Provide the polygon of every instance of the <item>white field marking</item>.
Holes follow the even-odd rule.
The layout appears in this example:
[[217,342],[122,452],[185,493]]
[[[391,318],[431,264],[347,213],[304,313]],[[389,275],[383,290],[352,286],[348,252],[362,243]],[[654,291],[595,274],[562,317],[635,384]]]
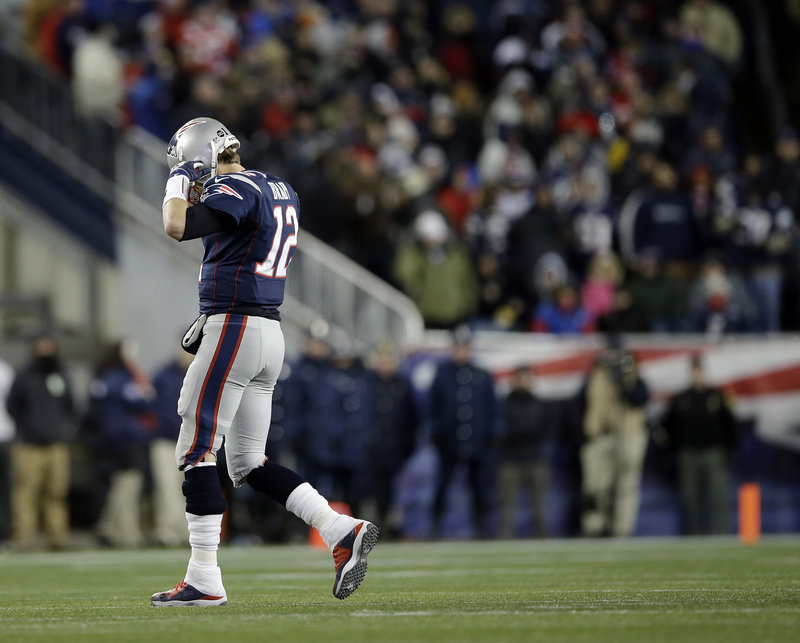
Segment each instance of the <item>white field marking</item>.
[[[369,575],[379,575],[385,578],[397,578],[458,577],[472,576],[478,573],[484,576],[490,575],[495,576],[506,576],[510,573],[535,575],[545,573],[552,574],[557,572],[557,568],[550,568],[546,570],[541,570],[537,568],[499,567],[494,567],[490,569],[443,569],[439,568],[426,570],[422,569],[416,570],[387,570],[374,566],[369,569]],[[247,574],[232,572],[226,573],[226,578],[239,577],[257,581],[280,580],[295,580],[312,579],[331,576],[332,570],[321,572],[271,572],[267,571],[256,574]]]
[[733,606],[729,608],[677,609],[636,609],[599,607],[595,608],[588,607],[576,608],[569,606],[548,606],[544,605],[522,610],[492,609],[474,610],[427,610],[407,611],[363,610],[350,612],[350,616],[362,618],[409,617],[436,617],[503,616],[533,616],[540,617],[546,612],[560,613],[567,613],[577,615],[590,615],[594,618],[603,615],[613,616],[626,614],[643,615],[683,614],[687,616],[713,614],[756,614],[771,610],[762,609],[753,607],[741,608]]
[[[668,587],[641,589],[641,595],[661,593],[689,594],[701,592],[730,595],[745,594],[749,592],[750,588],[702,588]],[[629,611],[624,608],[610,608],[609,598],[602,598],[597,605],[586,605],[579,608],[569,605],[562,605],[545,603],[527,608],[538,612],[571,610],[576,613],[600,610],[604,613],[611,612]],[[614,594],[627,593],[625,589],[607,588],[565,589],[554,590],[542,589],[535,590],[543,598],[555,592],[559,594],[590,594],[610,596]],[[685,607],[677,609],[658,610],[653,613],[687,612],[692,613],[725,613],[729,611],[754,612],[768,611],[767,609],[751,608],[740,608],[732,606],[728,608],[706,608],[698,610]],[[618,602],[630,606],[675,606],[674,602],[665,602],[625,598]],[[62,610],[64,606],[27,606],[25,611],[49,612]],[[298,590],[298,585],[271,585],[265,595],[279,589]],[[402,612],[384,612],[380,610],[372,611],[366,610],[362,615],[374,614],[379,616],[402,615]],[[800,593],[800,587],[772,587],[771,591]],[[104,605],[102,609],[129,609],[129,605]],[[5,607],[0,605],[0,613],[12,613],[20,607]],[[266,579],[279,577],[283,579],[292,575],[282,574],[270,577],[263,574]],[[450,610],[444,609],[434,613],[439,614],[453,614]],[[296,575],[299,579],[308,579],[308,574]],[[800,611],[800,604],[798,607],[789,611],[795,612]],[[476,614],[476,611],[465,611],[464,614]],[[648,613],[636,608],[636,613]],[[64,593],[75,593],[65,588]],[[499,614],[503,612],[496,610],[489,610]],[[765,608],[770,608],[769,603],[765,603]],[[391,574],[382,573],[378,575],[386,576]],[[120,597],[110,597],[115,600]]]
[[[376,558],[380,558],[383,566],[408,566],[409,562],[419,566],[442,564],[469,563],[479,559],[484,565],[502,563],[502,558],[508,558],[508,563],[518,565],[521,557],[524,561],[553,563],[554,561],[570,563],[635,561],[639,562],[658,561],[710,561],[729,558],[742,550],[730,548],[700,549],[678,548],[621,550],[610,550],[602,548],[566,551],[553,551],[530,549],[518,552],[494,551],[490,549],[476,550],[472,552],[456,549],[445,551],[440,555],[426,547],[423,551],[410,549],[405,553],[387,549],[377,550]],[[797,558],[793,555],[791,561],[797,562]]]
[[[441,543],[388,543],[377,549],[372,560],[380,560],[381,568],[400,567],[407,568],[411,562],[415,567],[473,565],[478,558],[481,563],[478,568],[506,562],[516,568],[525,563],[535,566],[537,562],[573,564],[626,561],[712,561],[738,555],[747,556],[734,537],[726,538],[642,538],[598,543],[586,540],[566,541],[500,541],[496,543],[453,542]],[[18,554],[0,553],[0,568],[35,567],[60,567],[78,569],[105,568],[128,563],[136,565],[166,563],[184,566],[189,552],[165,550],[137,550],[133,551],[49,553]],[[327,569],[330,565],[329,553],[313,551],[302,545],[226,547],[219,551],[223,568],[240,565],[250,569],[255,566],[301,569]],[[763,561],[773,566],[798,565],[794,552],[800,541],[796,536],[770,536],[763,539],[772,555]]]
[[[734,606],[706,607],[695,609],[689,607],[651,601],[627,602],[626,606],[614,607],[605,602],[595,605],[585,605],[578,607],[572,605],[550,604],[531,605],[521,609],[488,608],[471,610],[466,609],[452,610],[446,608],[435,610],[404,610],[400,611],[364,609],[347,613],[349,616],[362,617],[445,616],[538,615],[549,612],[598,615],[627,613],[640,614],[672,614],[679,613],[689,616],[697,614],[728,614],[773,612],[779,609],[768,604],[763,607],[750,606],[746,607]],[[85,617],[79,616],[60,615],[51,617],[46,616],[46,612],[63,611],[65,606],[27,606],[23,608],[0,606],[0,613],[19,611],[44,613],[37,622],[39,627],[52,623],[56,625],[65,621],[83,621]],[[342,616],[341,611],[333,610],[320,612],[316,611],[311,614],[307,610],[298,612],[278,612],[270,614],[270,618],[317,618],[321,616]],[[115,605],[97,604],[103,611],[130,610],[131,605]],[[108,622],[141,618],[136,615],[130,615],[97,620],[92,622]],[[243,620],[251,619],[258,620],[264,616],[256,614],[241,614],[236,617]],[[800,612],[800,605],[790,608],[782,607],[778,610],[784,614]],[[646,609],[630,609],[637,605],[641,605]],[[662,610],[661,605],[672,607]],[[35,623],[25,623],[34,628]],[[231,604],[236,604],[234,598]]]
[[[729,592],[738,593],[755,591],[753,590],[763,591],[765,588],[757,587],[739,587],[733,588],[729,587],[709,588],[659,588],[643,589],[642,593],[651,592]],[[800,592],[800,587],[770,587],[768,591]]]
[[[716,550],[721,546],[728,546],[732,549],[741,549],[737,537],[733,534],[720,536],[692,536],[636,537],[601,540],[585,538],[528,540],[524,539],[484,541],[461,540],[430,542],[426,541],[386,543],[382,546],[398,551],[424,548],[429,551],[442,550],[448,552],[457,552],[461,550],[471,550],[476,555],[500,553],[516,553],[520,550],[550,552],[555,550],[567,553],[577,551],[620,550],[627,552],[639,550],[689,549],[702,548]],[[800,537],[796,534],[772,535],[763,535],[763,543],[773,546],[795,546],[800,543]]]
[[[415,562],[422,560],[453,560],[459,558],[489,558],[525,555],[533,558],[561,556],[583,562],[583,555],[595,555],[624,556],[627,560],[632,555],[652,556],[658,558],[705,558],[743,551],[735,536],[726,537],[645,537],[598,542],[587,539],[553,540],[524,540],[484,542],[464,541],[405,543],[381,543],[378,551],[385,562],[397,562],[408,564],[410,555]],[[46,552],[27,554],[0,552],[0,566],[22,564],[66,565],[85,564],[118,564],[126,561],[140,563],[144,557],[149,563],[163,560],[170,561],[188,558],[189,552],[178,550],[156,550],[102,551],[86,550],[66,554]],[[327,552],[311,550],[303,545],[255,545],[251,546],[224,546],[220,551],[220,557],[232,561],[241,560],[252,566],[253,560],[273,560],[295,567],[299,565],[313,567],[321,561],[329,561],[331,556]],[[797,535],[766,536],[762,540],[774,554],[784,548],[800,546],[800,539]]]
[[[386,569],[382,564],[370,567],[369,575],[379,575],[383,578],[406,578],[449,577],[454,578],[472,576],[479,573],[484,576],[506,576],[510,574],[535,576],[556,574],[569,575],[570,572],[562,567],[546,567],[535,565],[529,567],[511,566],[494,566],[490,568],[456,568],[449,565],[445,568],[438,567],[427,569],[423,568],[398,570],[394,569]],[[286,580],[309,580],[329,576],[332,572],[328,569],[317,571],[285,572],[273,572],[266,570],[255,574],[234,570],[225,573],[227,578],[238,578],[259,581]],[[593,576],[604,578],[603,584],[622,587],[631,586],[641,587],[643,582],[663,580],[664,574],[651,574],[638,576],[634,579],[607,579],[605,574],[598,570]],[[699,572],[679,574],[670,577],[670,582],[678,582],[686,584],[707,583],[712,580],[727,578],[723,574],[716,572],[705,573]],[[714,588],[701,588],[707,591],[719,591]],[[687,591],[685,587],[675,591]],[[662,588],[658,591],[671,591]]]

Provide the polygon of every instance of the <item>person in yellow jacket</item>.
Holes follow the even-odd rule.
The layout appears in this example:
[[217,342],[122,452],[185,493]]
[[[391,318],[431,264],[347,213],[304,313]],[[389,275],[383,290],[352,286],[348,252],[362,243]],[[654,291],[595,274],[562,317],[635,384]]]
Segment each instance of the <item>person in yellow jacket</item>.
[[603,351],[587,379],[585,390],[586,403],[583,425],[585,441],[581,448],[583,510],[581,517],[582,534],[586,536],[629,536],[634,533],[638,509],[642,468],[648,441],[648,435],[645,422],[645,411],[649,396],[648,388],[639,374],[635,358],[631,353],[611,346]]

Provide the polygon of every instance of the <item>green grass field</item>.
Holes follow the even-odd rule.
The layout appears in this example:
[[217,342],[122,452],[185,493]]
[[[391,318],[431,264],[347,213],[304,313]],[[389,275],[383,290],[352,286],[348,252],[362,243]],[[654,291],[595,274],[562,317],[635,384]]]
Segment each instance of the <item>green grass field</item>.
[[150,608],[149,595],[180,580],[187,554],[180,550],[90,551],[67,553],[0,553],[0,642],[25,641],[246,642],[377,641],[419,642],[572,641],[612,642],[703,641],[745,642],[800,641],[800,538],[775,538],[747,548],[732,539],[474,542],[402,544],[379,544],[370,557],[370,570],[358,593],[343,602],[331,597],[332,562],[327,552],[300,546],[228,547],[219,552],[230,603],[226,608]]

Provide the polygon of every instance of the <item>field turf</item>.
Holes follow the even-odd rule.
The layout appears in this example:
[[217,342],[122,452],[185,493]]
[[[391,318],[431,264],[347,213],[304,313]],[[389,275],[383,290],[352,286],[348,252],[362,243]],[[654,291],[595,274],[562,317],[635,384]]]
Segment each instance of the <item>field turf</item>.
[[181,578],[187,555],[184,550],[94,551],[25,554],[10,552],[0,553],[0,641],[7,643],[34,641],[185,642],[400,642],[540,641],[643,642],[800,642],[800,538],[767,538],[755,546],[743,547],[734,539],[657,539],[380,544],[370,556],[370,570],[358,593],[342,602],[332,597],[332,561],[327,552],[300,546],[226,547],[219,553],[230,605],[216,608],[150,608],[149,594],[167,588]]

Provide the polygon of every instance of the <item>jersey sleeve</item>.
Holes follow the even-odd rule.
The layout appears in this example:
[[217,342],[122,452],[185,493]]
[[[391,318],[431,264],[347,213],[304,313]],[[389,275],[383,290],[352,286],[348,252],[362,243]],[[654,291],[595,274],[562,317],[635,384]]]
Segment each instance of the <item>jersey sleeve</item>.
[[254,200],[253,187],[247,182],[237,179],[236,174],[224,174],[215,177],[207,182],[200,199],[202,203],[215,210],[222,211],[234,218],[238,225],[251,211]]

